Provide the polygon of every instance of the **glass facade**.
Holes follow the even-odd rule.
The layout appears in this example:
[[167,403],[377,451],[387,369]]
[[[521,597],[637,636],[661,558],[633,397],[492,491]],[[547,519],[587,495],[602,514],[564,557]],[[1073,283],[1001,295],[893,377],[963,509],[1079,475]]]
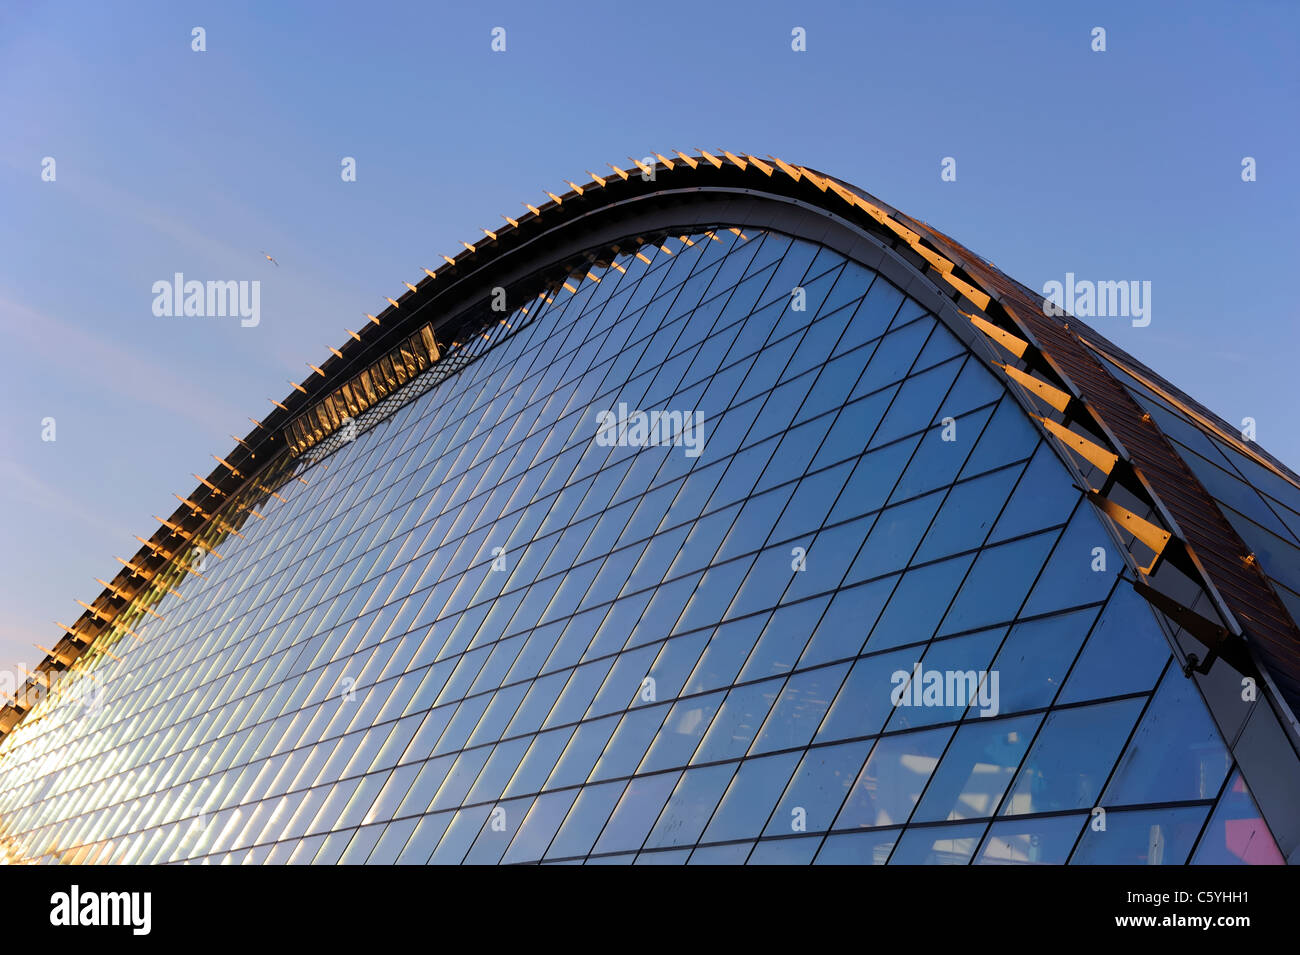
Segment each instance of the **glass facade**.
[[[1120,577],[1124,558],[1065,467],[1000,379],[938,319],[883,276],[817,243],[745,225],[645,246],[515,314],[518,331],[300,474],[204,570],[87,674],[101,691],[93,708],[50,699],[0,744],[0,831],[10,858],[65,862],[340,863],[1089,864],[1278,863],[1283,860],[1195,685],[1183,676],[1154,612]],[[1256,464],[1192,431],[1181,450],[1213,492],[1228,499],[1283,593],[1298,562],[1300,490],[1255,474]]]

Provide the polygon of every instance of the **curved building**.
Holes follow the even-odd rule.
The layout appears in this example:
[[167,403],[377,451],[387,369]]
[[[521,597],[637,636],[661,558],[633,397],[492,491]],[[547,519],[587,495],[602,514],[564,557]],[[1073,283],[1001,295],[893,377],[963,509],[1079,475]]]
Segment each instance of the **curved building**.
[[1157,374],[952,240],[852,186],[807,167],[726,152],[656,157],[570,187],[478,239],[373,316],[227,453],[74,622],[0,715],[0,834],[9,860],[84,863],[640,863],[1273,864],[1295,859],[1300,845],[1300,478]]

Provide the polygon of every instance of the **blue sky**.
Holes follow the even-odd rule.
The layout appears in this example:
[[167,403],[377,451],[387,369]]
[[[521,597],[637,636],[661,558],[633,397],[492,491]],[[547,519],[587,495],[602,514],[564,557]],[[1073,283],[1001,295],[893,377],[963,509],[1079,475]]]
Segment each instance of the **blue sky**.
[[[118,565],[175,505],[233,442],[309,371],[389,296],[527,202],[632,155],[700,147],[776,156],[829,171],[943,230],[1035,289],[1072,271],[1080,278],[1151,281],[1151,325],[1134,329],[1126,319],[1096,319],[1097,328],[1230,421],[1257,418],[1260,444],[1300,468],[1300,434],[1292,417],[1299,310],[1291,279],[1296,267],[1300,7],[1292,3],[722,3],[674,5],[183,3],[16,3],[0,6],[0,323],[9,357],[0,427],[0,667],[34,663],[58,635],[51,621],[71,622]],[[155,317],[151,286],[178,271],[194,279],[261,280],[261,323]],[[1242,157],[1256,158],[1258,181],[1241,182]],[[357,182],[341,181],[342,157],[356,157]],[[957,159],[957,181],[940,181],[940,161]],[[1107,52],[1091,51],[1093,27],[1106,28]],[[806,29],[807,52],[791,51],[793,27]],[[205,28],[207,52],[191,51],[193,27]],[[495,26],[506,28],[506,52],[490,50]],[[42,182],[42,158],[55,158],[57,179]],[[56,419],[56,441],[40,440],[44,418]]]

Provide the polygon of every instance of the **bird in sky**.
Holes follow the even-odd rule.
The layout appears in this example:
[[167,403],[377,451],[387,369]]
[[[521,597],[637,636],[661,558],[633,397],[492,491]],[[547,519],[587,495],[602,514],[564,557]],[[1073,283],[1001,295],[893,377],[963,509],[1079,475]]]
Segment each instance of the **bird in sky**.
[[275,266],[278,267],[278,263],[271,255],[267,254],[264,250],[260,250],[262,255]]

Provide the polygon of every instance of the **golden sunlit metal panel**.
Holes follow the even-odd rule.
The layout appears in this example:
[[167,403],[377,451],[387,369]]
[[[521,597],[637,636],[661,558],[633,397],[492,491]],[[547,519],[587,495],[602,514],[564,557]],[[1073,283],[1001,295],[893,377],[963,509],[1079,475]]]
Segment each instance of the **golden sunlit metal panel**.
[[1032,415],[1066,447],[1106,474],[1110,474],[1119,460],[1116,454],[1084,438],[1052,419]]
[[986,310],[991,300],[990,296],[979,290],[969,283],[959,278],[950,272],[942,272],[942,277],[978,308],[982,310]]
[[994,361],[993,364],[1000,368],[1011,378],[1059,412],[1065,412],[1072,399],[1071,395],[1015,367]]
[[776,157],[770,157],[776,165],[779,168],[796,183],[801,179],[803,174],[800,169],[791,165]]
[[1088,498],[1119,526],[1122,531],[1132,535],[1154,553],[1155,557],[1151,563],[1141,568],[1143,574],[1149,574],[1164,551],[1172,536],[1170,532],[1152,523],[1094,491],[1088,491]]
[[952,268],[954,267],[953,263],[942,256],[930,250],[920,243],[916,242],[911,245],[912,250],[920,255],[935,268],[939,271],[945,273],[951,272]]
[[979,331],[1002,348],[1018,358],[1023,358],[1029,347],[1029,343],[1005,330],[982,318],[965,312],[961,312]]

